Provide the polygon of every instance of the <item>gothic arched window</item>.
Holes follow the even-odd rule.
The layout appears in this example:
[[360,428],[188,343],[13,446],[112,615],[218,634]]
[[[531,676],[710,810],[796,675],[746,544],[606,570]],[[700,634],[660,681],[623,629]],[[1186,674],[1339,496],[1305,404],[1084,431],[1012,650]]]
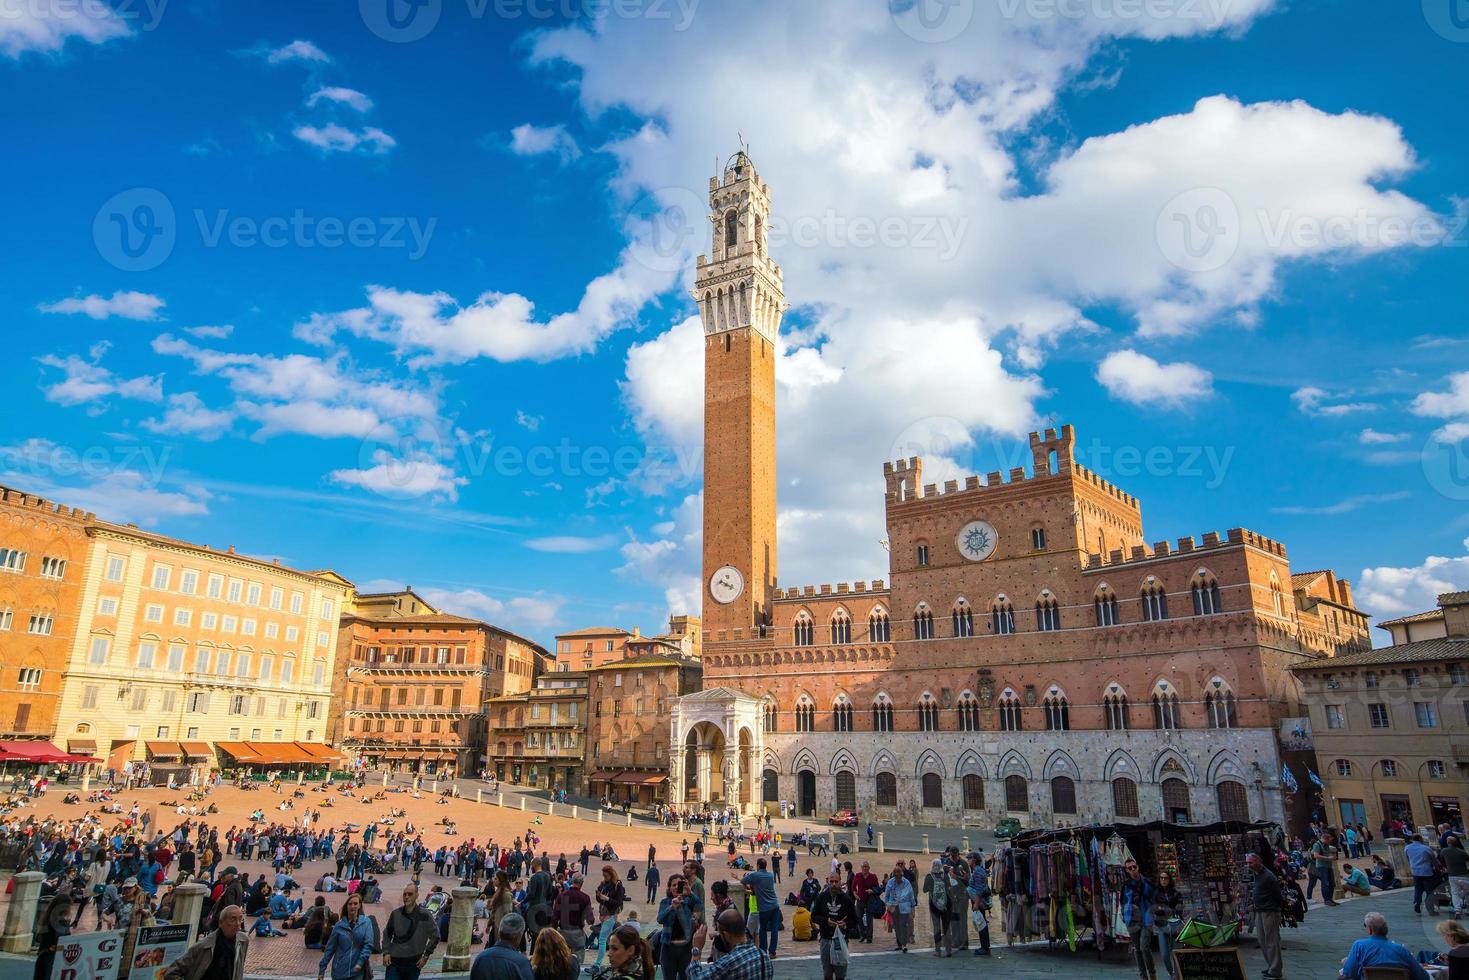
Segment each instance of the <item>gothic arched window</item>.
[[938,731],[938,706],[931,694],[925,693],[918,704],[919,726],[921,731],[928,732]]
[[853,728],[853,718],[852,707],[845,695],[840,695],[833,707],[834,732],[851,732]]
[[814,731],[814,705],[806,695],[802,695],[795,708],[796,732],[808,732]]
[[1043,702],[1046,731],[1070,731],[1069,716],[1069,702],[1064,693],[1053,687]]
[[738,220],[736,211],[731,210],[725,214],[725,248],[731,248],[737,246],[738,236]]
[[1220,591],[1217,581],[1210,573],[1201,569],[1197,573],[1190,587],[1195,615],[1213,615],[1222,611]]
[[1037,629],[1041,631],[1060,631],[1059,605],[1049,592],[1043,592],[1036,604],[1036,613]]
[[869,639],[873,642],[891,642],[891,628],[888,614],[879,606],[869,615]]
[[920,604],[913,616],[914,638],[918,640],[929,640],[933,638],[933,618],[931,610],[924,604]]
[[1162,683],[1155,689],[1151,699],[1154,719],[1154,728],[1160,730],[1173,730],[1181,727],[1180,720],[1179,700],[1172,688]]
[[1002,731],[1019,731],[1023,729],[1022,705],[1018,697],[1011,691],[1007,690],[1002,696],[999,706],[1000,727]]
[[1002,595],[997,598],[991,609],[991,628],[993,633],[1001,635],[1007,635],[1015,633],[1015,622],[1013,606],[1006,597]]
[[807,612],[802,611],[796,618],[793,625],[793,643],[797,646],[809,646],[814,645],[814,623]]
[[1120,622],[1117,596],[1104,584],[1098,590],[1094,598],[1096,625],[1100,627],[1107,627],[1116,625]]
[[972,637],[974,633],[973,611],[965,600],[959,599],[951,612],[952,635],[956,637]]
[[1150,577],[1144,584],[1140,596],[1143,617],[1144,621],[1156,621],[1168,619],[1167,595],[1162,585]]
[[1106,726],[1107,730],[1120,731],[1129,731],[1128,699],[1126,693],[1120,687],[1113,685],[1104,696],[1103,703]]
[[980,731],[980,711],[978,702],[969,691],[965,691],[961,696],[958,705],[958,713],[960,725],[960,730],[967,732]]
[[1238,727],[1236,701],[1231,689],[1221,678],[1214,678],[1204,698],[1207,727],[1218,729],[1228,729]]
[[833,616],[830,623],[831,643],[835,645],[844,645],[852,643],[852,631],[851,620],[845,610],[838,610]]
[[893,732],[893,707],[892,703],[885,694],[880,694],[872,705],[873,730],[877,732]]

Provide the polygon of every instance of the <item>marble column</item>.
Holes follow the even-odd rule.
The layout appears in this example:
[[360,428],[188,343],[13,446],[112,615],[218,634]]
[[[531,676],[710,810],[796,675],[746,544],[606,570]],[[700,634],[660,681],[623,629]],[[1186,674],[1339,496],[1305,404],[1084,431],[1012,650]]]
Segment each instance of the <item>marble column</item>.
[[175,900],[173,918],[173,924],[188,924],[189,930],[188,942],[191,946],[197,937],[198,925],[203,913],[204,903],[210,892],[209,886],[195,881],[191,881],[176,888],[174,894]]

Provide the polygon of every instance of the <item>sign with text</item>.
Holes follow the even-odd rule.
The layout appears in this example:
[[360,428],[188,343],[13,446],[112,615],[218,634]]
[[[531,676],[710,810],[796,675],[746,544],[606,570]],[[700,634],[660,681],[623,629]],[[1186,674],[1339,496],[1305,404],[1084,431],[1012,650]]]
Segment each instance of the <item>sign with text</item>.
[[133,952],[130,980],[161,980],[168,966],[181,957],[188,947],[189,925],[161,925],[141,928]]
[[122,938],[116,930],[68,935],[61,939],[51,975],[51,980],[116,980],[122,949]]
[[1177,980],[1246,980],[1243,963],[1236,947],[1217,947],[1204,949],[1174,949],[1178,969]]

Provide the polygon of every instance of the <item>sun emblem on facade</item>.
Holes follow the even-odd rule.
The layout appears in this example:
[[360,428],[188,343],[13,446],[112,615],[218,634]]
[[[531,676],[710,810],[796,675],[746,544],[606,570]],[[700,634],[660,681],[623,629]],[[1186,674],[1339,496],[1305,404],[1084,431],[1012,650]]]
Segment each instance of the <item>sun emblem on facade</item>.
[[994,553],[998,540],[998,535],[993,526],[984,521],[974,521],[965,525],[959,532],[956,538],[956,544],[962,556],[971,561],[982,561],[989,558]]

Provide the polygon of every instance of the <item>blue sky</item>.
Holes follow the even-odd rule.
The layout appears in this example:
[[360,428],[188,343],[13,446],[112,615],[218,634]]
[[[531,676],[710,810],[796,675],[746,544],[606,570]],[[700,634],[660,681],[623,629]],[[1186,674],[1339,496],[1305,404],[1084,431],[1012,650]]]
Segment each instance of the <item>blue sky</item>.
[[786,585],[881,577],[881,462],[920,451],[937,478],[1018,465],[1029,428],[1073,422],[1086,462],[1140,496],[1150,540],[1245,526],[1286,542],[1296,569],[1332,567],[1357,583],[1359,603],[1376,615],[1416,611],[1446,588],[1469,588],[1469,338],[1462,301],[1469,260],[1464,218],[1469,139],[1461,77],[1469,39],[1438,0],[1396,4],[1307,0],[1163,0],[1143,12],[1122,0],[930,0],[808,5],[642,0],[593,7],[560,0],[363,0],[358,4],[32,2],[0,24],[6,274],[0,281],[9,345],[0,465],[4,481],[196,541],[338,570],[367,588],[408,582],[454,607],[539,637],[598,622],[659,629],[670,611],[697,611],[701,349],[686,290],[703,237],[706,180],[743,137],[776,199],[771,248],[784,267],[789,310],[780,372],[781,578]]

